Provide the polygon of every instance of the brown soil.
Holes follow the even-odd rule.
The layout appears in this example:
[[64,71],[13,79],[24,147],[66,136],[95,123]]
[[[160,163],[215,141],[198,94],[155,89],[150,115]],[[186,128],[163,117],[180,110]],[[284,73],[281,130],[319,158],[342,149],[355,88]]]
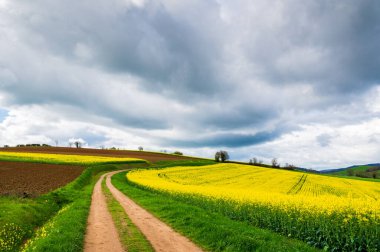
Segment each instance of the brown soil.
[[161,153],[156,153],[141,151],[117,150],[107,150],[99,149],[81,148],[55,147],[13,147],[9,148],[0,148],[0,151],[24,152],[43,153],[65,154],[98,155],[102,156],[123,157],[127,157],[144,159],[151,162],[154,162],[166,160],[188,160],[193,158],[181,156],[172,155]]
[[188,239],[175,231],[170,227],[139,206],[113,186],[111,182],[111,176],[122,171],[116,171],[106,174],[106,184],[115,198],[121,205],[131,220],[140,230],[148,240],[156,251],[175,252],[197,252],[203,251]]
[[103,175],[97,182],[94,188],[88,221],[85,239],[84,250],[86,252],[106,251],[119,252],[124,252],[116,228],[113,222],[111,214],[108,211],[106,200],[101,187],[102,182],[105,175]]
[[0,195],[13,195],[27,197],[34,197],[48,192],[63,186],[70,182],[80,175],[85,168],[80,166],[65,165],[45,164],[18,162],[14,162],[0,161]]

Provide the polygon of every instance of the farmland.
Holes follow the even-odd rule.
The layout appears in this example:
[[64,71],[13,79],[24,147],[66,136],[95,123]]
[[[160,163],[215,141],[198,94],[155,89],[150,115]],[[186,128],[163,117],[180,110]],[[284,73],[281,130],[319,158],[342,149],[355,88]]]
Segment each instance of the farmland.
[[8,152],[2,151],[0,154],[0,161],[36,162],[41,163],[66,164],[87,165],[96,164],[113,163],[140,162],[144,162],[144,160],[135,158],[123,157],[105,157],[101,156],[79,155],[56,154],[46,153],[39,153],[17,152]]
[[81,148],[57,147],[9,147],[7,148],[0,148],[0,156],[2,152],[17,152],[32,153],[53,154],[76,155],[94,156],[111,157],[124,157],[141,159],[146,160],[150,162],[156,162],[166,160],[173,160],[171,161],[180,160],[192,160],[197,158],[186,157],[186,156],[173,155],[162,153],[141,151],[125,150],[111,150],[103,149]]
[[[124,169],[129,171],[114,175],[112,182],[116,188],[207,251],[316,251],[321,248],[330,251],[378,251],[380,230],[380,194],[378,183],[290,171],[229,163],[215,164],[215,161],[166,154],[135,151],[103,150],[43,147],[29,148],[1,148],[0,151],[0,229],[0,251],[83,251],[88,217],[94,185],[100,176],[106,172]],[[108,204],[120,235],[135,234],[124,241],[127,247],[142,246],[147,252],[151,249],[149,243],[126,216],[124,211],[103,185]]]
[[335,170],[328,170],[327,172],[323,172],[326,174],[338,176],[348,176],[352,178],[364,180],[374,181],[375,180],[380,181],[380,175],[379,171],[380,169],[380,165],[378,164],[370,164],[368,165],[362,165],[352,166],[347,168]]
[[380,234],[380,211],[378,183],[345,179],[272,169],[232,164],[221,164],[201,167],[178,167],[155,170],[133,171],[128,173],[127,177],[132,182],[145,187],[180,196],[184,195],[196,201],[204,202],[208,207],[217,211],[222,211],[236,219],[248,221],[253,225],[274,230],[290,237],[295,237],[305,241],[312,245],[329,250],[362,251],[377,251],[380,247],[378,238]]
[[0,164],[0,195],[4,195],[28,197],[34,197],[48,192],[63,186],[72,181],[82,173],[85,167],[81,166],[67,165],[45,164],[18,162],[1,161]]
[[[56,251],[64,250],[77,251],[82,247],[89,207],[91,200],[92,188],[99,173],[110,170],[121,169],[114,164],[124,165],[129,164],[146,164],[145,160],[127,157],[96,156],[41,153],[13,152],[8,150],[0,152],[0,172],[1,176],[0,187],[2,195],[0,199],[0,251],[18,251],[26,240],[25,251],[36,249],[40,251],[44,247],[49,250]],[[56,242],[61,238],[62,242]]]

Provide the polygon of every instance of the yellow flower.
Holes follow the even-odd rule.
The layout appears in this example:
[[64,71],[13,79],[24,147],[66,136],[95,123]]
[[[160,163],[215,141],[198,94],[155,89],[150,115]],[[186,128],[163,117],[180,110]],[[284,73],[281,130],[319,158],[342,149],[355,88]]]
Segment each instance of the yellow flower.
[[144,162],[145,160],[134,158],[129,158],[125,157],[122,158],[116,157],[94,156],[78,155],[52,154],[40,153],[35,153],[13,152],[0,152],[0,160],[8,159],[12,158],[16,159],[20,159],[20,161],[46,162],[52,162],[77,164],[81,165],[101,163],[119,163],[136,161],[140,161]]
[[288,212],[290,217],[295,210],[313,214],[319,213],[329,216],[339,213],[346,213],[347,222],[355,216],[367,216],[364,221],[375,220],[379,224],[380,208],[380,192],[378,183],[318,175],[252,166],[233,164],[217,164],[208,166],[192,167],[175,167],[157,170],[144,170],[132,171],[127,174],[128,179],[133,182],[151,188],[173,193],[194,194],[219,199],[231,200],[242,204],[249,203],[254,203]]

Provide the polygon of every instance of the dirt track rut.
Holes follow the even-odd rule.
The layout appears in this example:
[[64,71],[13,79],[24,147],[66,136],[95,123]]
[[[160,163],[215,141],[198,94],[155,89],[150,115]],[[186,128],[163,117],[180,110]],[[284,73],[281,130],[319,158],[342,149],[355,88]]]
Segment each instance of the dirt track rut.
[[85,239],[84,250],[86,252],[124,252],[116,228],[112,219],[112,217],[107,208],[106,199],[102,191],[101,186],[104,176],[103,174],[97,182],[94,188],[92,198]]
[[85,252],[96,251],[123,251],[118,235],[110,214],[107,209],[105,198],[101,190],[101,183],[104,177],[106,177],[106,184],[113,196],[121,205],[131,220],[140,230],[151,244],[155,251],[176,252],[197,252],[203,251],[187,238],[183,236],[142,208],[121,192],[112,185],[111,180],[112,175],[123,171],[115,171],[106,174],[101,177],[97,183],[94,190],[93,201],[91,207],[85,242]]

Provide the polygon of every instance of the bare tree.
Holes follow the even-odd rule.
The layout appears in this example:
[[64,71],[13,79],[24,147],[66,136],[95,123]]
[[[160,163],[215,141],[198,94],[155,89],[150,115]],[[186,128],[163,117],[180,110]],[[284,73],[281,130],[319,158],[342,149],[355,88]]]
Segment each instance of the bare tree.
[[280,164],[278,163],[276,158],[273,158],[272,161],[272,167],[276,168],[280,167]]
[[70,147],[75,146],[76,148],[80,148],[86,143],[85,140],[84,140],[81,138],[70,138],[69,141],[69,145]]
[[138,149],[139,151],[143,151],[143,147],[141,146],[139,146]]
[[249,164],[254,165],[258,164],[258,161],[256,157],[252,157],[254,158],[250,159]]
[[286,163],[284,167],[284,169],[289,170],[295,170],[296,168],[296,166],[292,164]]
[[74,143],[76,147],[77,148],[81,148],[82,147],[82,143],[79,141],[75,141]]

